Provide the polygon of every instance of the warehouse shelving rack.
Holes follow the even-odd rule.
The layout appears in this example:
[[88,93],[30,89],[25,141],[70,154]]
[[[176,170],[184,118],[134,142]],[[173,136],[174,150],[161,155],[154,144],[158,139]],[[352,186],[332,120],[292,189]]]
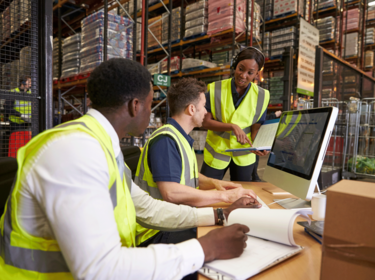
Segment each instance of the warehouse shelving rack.
[[[52,127],[52,110],[51,101],[52,79],[47,75],[52,69],[51,65],[52,49],[50,38],[52,34],[52,24],[51,20],[52,8],[52,2],[48,1],[39,1],[35,0],[23,1],[2,0],[0,3],[0,13],[2,14],[9,10],[9,22],[5,23],[9,26],[9,33],[4,35],[0,43],[1,84],[0,89],[0,157],[15,157],[18,149],[32,137],[36,136],[39,132]],[[28,122],[20,125],[17,129],[11,125],[8,119],[11,114],[5,104],[6,103],[13,108],[13,103],[18,100],[30,102],[32,110]],[[31,78],[31,83],[30,94],[14,91],[14,88],[19,87],[19,78],[27,76]],[[5,68],[8,63],[17,63],[19,68],[12,72]],[[22,64],[18,62],[21,58],[21,52],[25,52],[25,47],[28,48],[26,57]],[[11,20],[15,22],[16,30],[11,28]]]
[[[364,100],[372,100],[375,95],[375,79],[369,76],[363,71],[352,65],[347,61],[334,55],[322,47],[318,46],[316,48],[314,99],[314,107],[329,106],[334,106],[339,108],[339,113],[338,117],[325,158],[321,174],[321,180],[325,181],[324,185],[328,186],[334,183],[330,180],[335,177],[348,179],[367,176],[367,174],[357,172],[356,166],[359,144],[358,140],[359,134],[359,125],[362,124],[361,113],[361,102]],[[333,66],[329,71],[323,66],[325,62],[332,62]],[[354,87],[354,91],[348,91],[350,83]],[[330,86],[325,85],[326,81],[333,81]],[[323,90],[328,90],[329,95],[325,94]],[[365,119],[364,123],[368,123]]]

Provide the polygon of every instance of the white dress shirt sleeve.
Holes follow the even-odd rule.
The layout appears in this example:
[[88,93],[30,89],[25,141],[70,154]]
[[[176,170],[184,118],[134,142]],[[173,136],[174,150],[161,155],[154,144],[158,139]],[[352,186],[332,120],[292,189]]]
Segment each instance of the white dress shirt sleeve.
[[[199,242],[195,239],[175,245],[167,245],[161,244],[149,246],[148,248],[126,248],[121,245],[108,188],[109,177],[107,164],[103,150],[96,140],[84,133],[76,133],[56,138],[47,143],[34,158],[33,162],[29,162],[31,167],[24,184],[35,197],[36,202],[45,214],[69,268],[75,279],[178,279],[197,270],[203,265],[204,254]],[[207,223],[209,214],[199,214],[201,210],[193,210],[195,216],[189,223],[197,225]],[[166,218],[155,218],[149,217],[142,220],[161,225],[160,221],[167,222]],[[160,204],[148,200],[149,205],[153,207]],[[177,226],[175,222],[170,222],[168,226]],[[192,211],[183,210],[186,215]],[[183,226],[187,224],[179,222],[178,225]]]
[[131,194],[136,209],[137,217],[137,222],[143,226],[150,228],[161,230],[169,231],[185,229],[200,226],[206,226],[215,224],[213,208],[209,207],[205,208],[196,208],[184,205],[179,205],[159,200],[153,198],[146,192],[141,189],[134,182],[132,183]]

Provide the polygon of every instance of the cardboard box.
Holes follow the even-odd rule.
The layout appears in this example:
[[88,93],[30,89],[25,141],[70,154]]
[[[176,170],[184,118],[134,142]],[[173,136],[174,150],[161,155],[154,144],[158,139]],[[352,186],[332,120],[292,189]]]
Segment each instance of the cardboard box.
[[343,180],[328,189],[327,194],[327,201],[322,251],[321,280],[342,279],[357,279],[366,280],[375,279],[375,224],[374,220],[375,206],[375,183],[355,181]]

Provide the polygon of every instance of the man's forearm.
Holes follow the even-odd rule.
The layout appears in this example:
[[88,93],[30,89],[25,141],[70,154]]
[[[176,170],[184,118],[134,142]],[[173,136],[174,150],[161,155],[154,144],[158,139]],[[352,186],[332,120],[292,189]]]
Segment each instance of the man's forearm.
[[186,205],[178,205],[167,202],[154,199],[136,185],[133,182],[132,189],[132,197],[136,209],[137,217],[137,222],[143,225],[147,225],[148,228],[163,230],[173,231],[173,229],[180,230],[200,226],[211,225],[215,225],[214,214],[212,208],[201,208],[197,209]]
[[158,187],[161,194],[164,200],[176,204],[183,204],[195,207],[200,207],[220,202],[226,200],[224,192],[198,190],[178,183],[172,182],[157,182]]
[[199,189],[202,190],[207,190],[216,189],[214,182],[217,179],[214,179],[207,177],[204,175],[200,173],[199,174]]

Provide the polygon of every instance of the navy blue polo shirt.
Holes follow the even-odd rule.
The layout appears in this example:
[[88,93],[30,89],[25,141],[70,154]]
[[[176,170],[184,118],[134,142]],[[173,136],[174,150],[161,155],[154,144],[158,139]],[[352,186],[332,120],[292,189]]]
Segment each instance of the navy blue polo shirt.
[[[173,182],[180,183],[181,180],[182,164],[181,156],[178,145],[173,138],[167,135],[159,135],[150,141],[148,151],[148,164],[153,177],[154,182]],[[177,121],[172,118],[168,118],[167,123],[175,127],[187,140],[191,147],[193,147],[194,139],[187,134],[177,122]]]
[[[249,84],[244,94],[240,97],[235,85],[234,78],[232,78],[231,81],[231,90],[232,92],[233,102],[235,109],[237,109],[247,94],[251,87],[252,83],[249,83]],[[206,103],[205,107],[207,111],[207,112],[211,113],[212,112],[211,108],[210,97],[210,92],[209,92],[207,93],[206,94]],[[266,121],[267,108],[257,123],[262,124]]]

